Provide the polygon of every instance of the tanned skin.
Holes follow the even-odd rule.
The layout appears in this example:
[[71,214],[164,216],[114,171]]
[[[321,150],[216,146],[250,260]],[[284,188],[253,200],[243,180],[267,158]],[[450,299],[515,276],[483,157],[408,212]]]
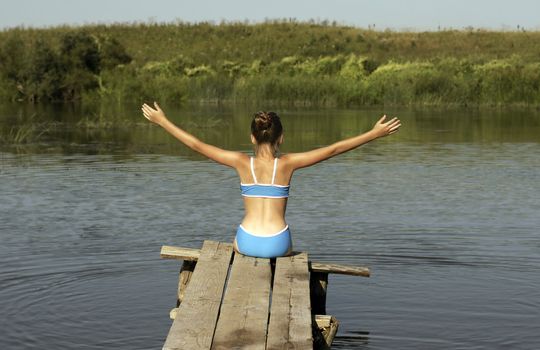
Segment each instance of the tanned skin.
[[[304,152],[283,154],[279,158],[275,181],[276,185],[288,185],[294,172],[298,169],[308,167],[335,156],[354,149],[373,140],[396,133],[402,125],[399,119],[393,118],[387,121],[384,114],[375,124],[372,129],[359,135],[338,141],[330,145]],[[250,157],[246,154],[241,152],[226,150],[206,143],[172,123],[167,117],[158,104],[154,101],[154,108],[147,104],[143,104],[141,109],[144,116],[150,121],[160,126],[177,139],[193,150],[218,163],[234,168],[237,172],[242,183],[253,183],[250,167]],[[271,234],[279,231],[286,226],[285,215],[287,198],[274,198],[244,197],[245,215],[241,224],[248,231],[260,235]],[[251,134],[251,142],[257,146],[257,153],[253,163],[258,183],[271,183],[274,155],[274,146],[268,143],[257,144],[255,137]],[[283,141],[283,133],[278,140],[278,147]],[[234,239],[234,250],[238,252],[236,241]],[[287,254],[293,252],[291,247]]]

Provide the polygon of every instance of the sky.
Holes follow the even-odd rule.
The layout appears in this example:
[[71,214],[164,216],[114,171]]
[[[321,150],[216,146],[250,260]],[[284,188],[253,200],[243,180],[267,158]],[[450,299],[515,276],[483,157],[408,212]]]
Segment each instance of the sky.
[[519,27],[528,30],[540,30],[540,0],[364,0],[208,0],[26,0],[0,0],[0,28],[4,29],[17,26],[34,27],[43,27],[67,24],[74,25],[81,25],[93,23],[138,22],[165,22],[238,21],[261,22],[268,19],[294,18],[301,21],[313,19],[335,21],[341,24],[366,28],[373,25],[375,29],[416,30],[461,29],[467,27],[481,28],[497,30],[515,30]]

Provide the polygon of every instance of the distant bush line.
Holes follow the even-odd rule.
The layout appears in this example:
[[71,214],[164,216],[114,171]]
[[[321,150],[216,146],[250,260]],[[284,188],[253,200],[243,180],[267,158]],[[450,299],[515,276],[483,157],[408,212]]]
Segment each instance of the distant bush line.
[[294,21],[272,21],[260,24],[228,23],[217,25],[207,23],[90,25],[81,27],[13,28],[0,32],[0,100],[43,102],[52,101],[108,101],[127,103],[153,100],[182,103],[192,101],[241,102],[245,103],[265,101],[269,103],[338,106],[391,105],[540,105],[540,32],[495,32],[469,29],[419,33],[366,30],[323,23],[301,23]]

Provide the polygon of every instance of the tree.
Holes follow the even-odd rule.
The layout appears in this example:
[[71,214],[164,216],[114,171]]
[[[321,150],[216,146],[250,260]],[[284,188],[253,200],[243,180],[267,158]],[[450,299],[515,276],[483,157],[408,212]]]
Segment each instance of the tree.
[[99,36],[99,50],[101,62],[101,67],[104,69],[112,69],[122,64],[127,64],[131,62],[132,58],[126,51],[125,47],[117,40],[108,36]]

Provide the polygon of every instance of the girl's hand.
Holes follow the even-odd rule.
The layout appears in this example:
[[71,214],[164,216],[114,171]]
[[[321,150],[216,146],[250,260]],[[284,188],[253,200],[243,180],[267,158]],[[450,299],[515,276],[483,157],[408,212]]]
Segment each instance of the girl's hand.
[[145,117],[152,122],[158,124],[158,125],[162,125],[167,119],[164,113],[156,102],[154,102],[154,105],[156,109],[154,109],[145,103],[146,104],[143,104],[141,109],[143,113],[144,117]]
[[381,119],[375,124],[372,130],[375,133],[376,137],[382,137],[393,134],[394,133],[398,131],[401,125],[400,120],[396,118],[395,117],[385,123],[386,115],[383,115]]

